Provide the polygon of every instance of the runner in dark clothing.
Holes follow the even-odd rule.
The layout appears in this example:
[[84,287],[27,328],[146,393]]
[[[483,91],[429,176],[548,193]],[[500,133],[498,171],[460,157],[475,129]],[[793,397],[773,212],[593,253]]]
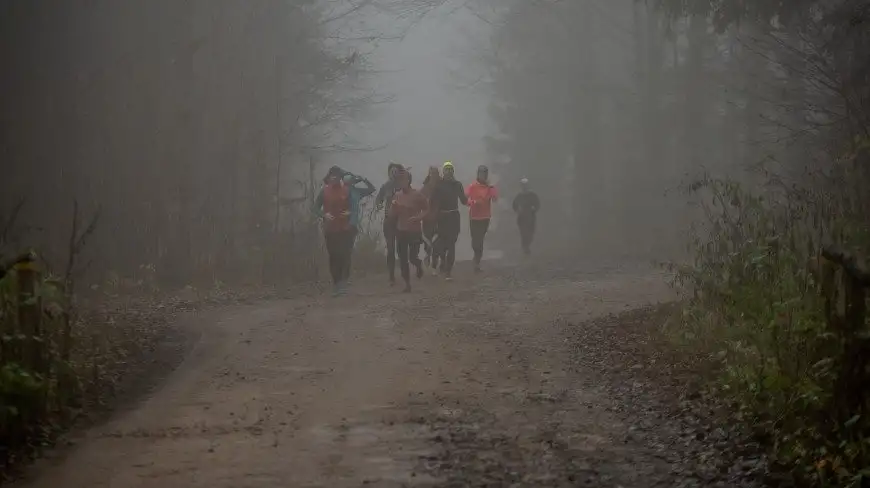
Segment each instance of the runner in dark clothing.
[[437,269],[438,259],[435,257],[434,246],[435,237],[437,233],[437,221],[438,215],[437,206],[434,205],[431,199],[434,189],[441,180],[440,170],[435,166],[431,166],[420,191],[429,201],[430,205],[429,210],[423,220],[423,244],[426,255],[424,261],[427,266],[431,266],[434,274],[437,274]]
[[396,239],[396,219],[390,216],[389,209],[392,203],[394,194],[398,189],[395,180],[396,170],[403,169],[402,165],[392,162],[388,166],[388,181],[381,186],[376,197],[376,207],[385,209],[383,227],[383,233],[386,243],[386,259],[391,287],[395,282]]
[[[377,190],[368,179],[347,172],[343,178],[344,185],[347,186],[350,192],[350,221],[353,231],[354,237],[353,242],[354,244],[359,231],[361,216],[361,200],[373,194]],[[346,268],[346,275],[344,281],[345,287],[348,283],[350,278],[352,255],[348,257],[348,264]],[[356,185],[362,183],[366,186],[363,188]]]
[[460,232],[461,219],[458,207],[460,202],[464,205],[468,205],[468,200],[462,184],[454,178],[454,165],[450,162],[445,162],[442,169],[442,180],[436,185],[430,198],[432,206],[438,209],[437,236],[434,244],[435,252],[433,259],[433,267],[441,260],[440,270],[444,274],[446,279],[450,280],[453,266],[455,262],[456,243]]
[[528,180],[524,178],[521,180],[522,190],[514,199],[512,205],[513,209],[517,215],[517,223],[520,233],[523,252],[528,256],[531,252],[531,245],[534,237],[536,222],[536,215],[540,207],[540,201],[538,195],[530,189]]

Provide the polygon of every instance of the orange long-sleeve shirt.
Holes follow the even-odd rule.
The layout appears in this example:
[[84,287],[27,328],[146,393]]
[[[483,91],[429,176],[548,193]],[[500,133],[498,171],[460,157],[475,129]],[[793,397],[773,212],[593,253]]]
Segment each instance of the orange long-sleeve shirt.
[[470,220],[481,220],[490,219],[492,215],[492,202],[498,199],[498,192],[496,187],[491,185],[481,183],[476,180],[466,188],[466,194],[470,206],[469,214]]

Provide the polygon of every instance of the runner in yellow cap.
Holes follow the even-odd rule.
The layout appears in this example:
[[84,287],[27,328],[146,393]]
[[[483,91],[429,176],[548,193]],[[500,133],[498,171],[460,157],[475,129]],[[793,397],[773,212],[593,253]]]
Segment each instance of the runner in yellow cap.
[[430,205],[438,209],[437,228],[437,234],[434,246],[435,250],[432,261],[432,267],[436,268],[440,258],[441,262],[440,269],[448,280],[451,279],[452,268],[455,261],[455,249],[461,227],[460,222],[461,218],[458,209],[458,204],[468,205],[468,201],[462,184],[455,179],[453,162],[447,161],[442,165],[442,179],[433,190]]

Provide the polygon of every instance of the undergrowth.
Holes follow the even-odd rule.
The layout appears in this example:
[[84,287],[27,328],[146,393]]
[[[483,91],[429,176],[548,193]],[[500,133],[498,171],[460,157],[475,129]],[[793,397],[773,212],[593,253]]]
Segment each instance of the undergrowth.
[[[11,269],[4,273],[0,281],[0,364],[0,443],[4,447],[0,461],[6,464],[15,462],[15,453],[27,447],[38,447],[47,442],[64,417],[71,398],[78,396],[80,385],[70,373],[71,362],[62,356],[65,331],[66,298],[57,281],[51,278],[36,278],[34,289],[30,292],[22,288],[21,270]],[[25,318],[28,308],[33,308],[37,315]]]
[[712,387],[726,399],[738,405],[737,420],[748,423],[770,449],[777,471],[798,485],[855,487],[868,485],[870,474],[870,420],[867,357],[856,357],[869,334],[866,317],[850,331],[843,321],[856,304],[847,303],[842,271],[820,256],[820,251],[830,240],[848,249],[863,248],[870,242],[862,208],[846,193],[800,191],[775,185],[756,195],[733,181],[706,179],[693,184],[689,190],[703,198],[704,223],[695,230],[690,248],[694,257],[688,265],[672,265],[674,283],[686,297],[680,318],[669,325],[670,332],[686,346],[704,353],[719,365]]

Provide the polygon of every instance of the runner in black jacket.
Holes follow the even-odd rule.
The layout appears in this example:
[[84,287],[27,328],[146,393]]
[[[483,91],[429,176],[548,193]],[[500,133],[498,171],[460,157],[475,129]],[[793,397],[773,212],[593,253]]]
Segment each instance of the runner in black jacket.
[[528,256],[531,252],[531,246],[534,236],[536,224],[536,215],[540,207],[540,201],[538,195],[530,189],[528,180],[524,177],[521,181],[522,191],[514,198],[512,206],[517,216],[517,223],[520,233],[523,252]]
[[388,166],[388,181],[381,186],[376,197],[376,206],[379,210],[384,209],[383,233],[386,243],[386,259],[391,287],[395,282],[396,242],[397,229],[396,231],[396,220],[390,216],[389,210],[395,193],[398,189],[395,179],[396,172],[404,167],[399,164],[392,162]]
[[434,245],[435,250],[433,267],[441,259],[441,271],[449,281],[455,260],[456,243],[459,235],[461,221],[458,206],[460,202],[464,205],[468,206],[468,201],[462,184],[454,178],[454,165],[450,162],[445,162],[442,169],[442,179],[434,188],[431,197],[431,206],[438,208],[437,235]]

